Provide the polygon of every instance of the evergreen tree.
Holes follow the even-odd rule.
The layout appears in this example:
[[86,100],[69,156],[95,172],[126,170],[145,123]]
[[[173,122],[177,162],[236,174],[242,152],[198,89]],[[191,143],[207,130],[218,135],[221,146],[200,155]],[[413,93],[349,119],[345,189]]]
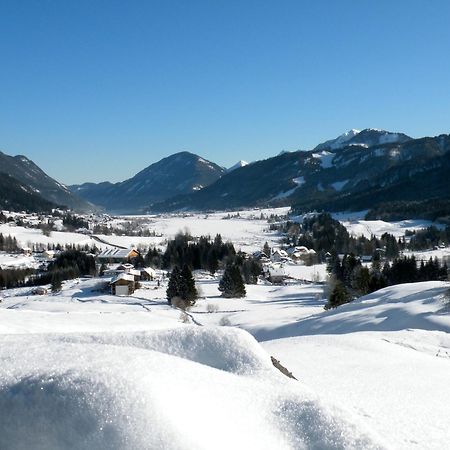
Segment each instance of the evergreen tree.
[[236,264],[228,264],[224,272],[223,276],[219,284],[219,289],[222,293],[222,296],[226,298],[238,298],[245,297],[246,291],[239,268]]
[[52,292],[57,292],[61,290],[62,286],[62,282],[61,277],[62,279],[60,272],[57,270],[53,272],[51,282],[51,288]]
[[186,306],[190,306],[194,305],[198,295],[195,285],[195,281],[188,265],[184,265],[182,271],[176,265],[171,273],[168,284],[168,287],[166,293],[169,305],[174,298],[178,298],[185,302]]
[[338,281],[335,286],[331,293],[328,301],[326,305],[325,304],[325,309],[335,308],[343,304],[348,303],[351,299],[349,294],[346,288],[342,282]]
[[175,266],[172,271],[168,282],[168,287],[166,291],[166,294],[169,305],[173,304],[172,303],[172,299],[178,296],[179,296],[180,289],[181,283],[182,285],[181,273],[178,267],[179,266]]
[[188,306],[194,305],[197,298],[198,298],[198,294],[195,285],[195,281],[191,271],[188,265],[184,265],[182,270],[180,274],[181,278],[181,283],[178,297],[187,302]]

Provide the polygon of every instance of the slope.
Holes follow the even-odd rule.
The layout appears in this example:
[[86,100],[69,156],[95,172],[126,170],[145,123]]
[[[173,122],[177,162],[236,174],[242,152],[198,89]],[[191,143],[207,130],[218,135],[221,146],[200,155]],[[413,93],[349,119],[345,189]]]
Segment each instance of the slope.
[[67,187],[50,177],[32,161],[22,155],[10,156],[0,152],[0,163],[1,171],[11,176],[17,180],[22,184],[28,186],[36,193],[48,201],[59,205],[63,205],[73,209],[83,211],[92,209],[92,205],[83,200],[69,191]]
[[144,212],[151,203],[163,200],[173,196],[197,191],[212,183],[222,176],[224,169],[215,164],[189,152],[180,152],[161,160],[149,166],[128,180],[114,184],[106,182],[97,184],[93,183],[86,183],[82,185],[75,185],[70,187],[71,190],[87,200],[111,211],[120,212]]
[[0,172],[0,210],[35,212],[48,212],[57,207],[56,204],[46,200],[32,189],[28,186],[21,183],[11,176]]
[[364,130],[353,137],[362,139],[358,144],[346,141],[344,146],[333,150],[330,143],[326,150],[286,153],[242,167],[224,175],[221,179],[199,192],[186,196],[174,198],[153,206],[154,211],[225,209],[248,207],[292,205],[296,211],[305,211],[313,209],[344,210],[354,210],[369,209],[387,200],[448,199],[447,175],[450,155],[450,135],[443,135],[432,138],[410,139],[406,135],[368,130]]

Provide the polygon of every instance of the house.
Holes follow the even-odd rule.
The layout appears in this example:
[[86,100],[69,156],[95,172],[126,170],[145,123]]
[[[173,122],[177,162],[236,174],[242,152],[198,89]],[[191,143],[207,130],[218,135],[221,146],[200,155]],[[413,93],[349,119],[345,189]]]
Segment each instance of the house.
[[284,258],[288,258],[288,256],[287,252],[281,249],[274,249],[272,252],[271,256],[271,260],[274,262],[279,262]]
[[134,269],[129,269],[125,271],[125,273],[133,276],[135,281],[137,282],[138,281],[141,279],[141,271],[133,268]]
[[115,277],[111,280],[110,284],[111,288],[111,293],[114,295],[122,295],[127,296],[132,294],[135,290],[135,279],[132,274],[124,273],[120,273]]
[[51,260],[55,258],[56,252],[53,250],[45,250],[42,254],[43,258],[47,260]]
[[47,288],[43,287],[36,287],[31,290],[32,295],[46,295],[48,292]]
[[279,283],[283,283],[286,277],[286,275],[283,264],[279,263],[275,263],[270,265],[267,267],[267,273],[269,281],[276,284]]
[[143,281],[151,281],[155,280],[156,276],[156,272],[153,268],[149,267],[148,267],[140,270],[140,279]]
[[131,248],[127,249],[123,248],[110,248],[104,250],[96,256],[102,262],[108,262],[112,263],[115,262],[120,263],[124,263],[128,262],[134,258],[138,257],[140,255],[139,251],[135,248]]
[[22,250],[23,255],[26,256],[32,256],[32,249],[28,247],[23,247]]

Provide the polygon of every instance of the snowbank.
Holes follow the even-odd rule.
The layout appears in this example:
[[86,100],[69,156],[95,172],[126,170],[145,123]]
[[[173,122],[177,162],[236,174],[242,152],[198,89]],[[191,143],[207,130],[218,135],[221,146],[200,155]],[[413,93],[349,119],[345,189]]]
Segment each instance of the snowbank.
[[221,449],[378,448],[375,440],[362,430],[361,424],[353,424],[348,414],[324,404],[300,383],[287,379],[270,366],[268,356],[247,333],[233,329],[219,328],[203,329],[188,326],[177,329],[148,333],[90,335],[76,334],[6,335],[1,338],[0,405],[0,449],[32,448],[45,450],[70,448],[121,449]]
[[293,323],[253,333],[258,341],[304,335],[329,334],[343,334],[364,331],[398,331],[408,329],[433,330],[450,333],[450,316],[448,312],[449,307],[444,299],[445,293],[449,290],[450,286],[448,282],[431,281],[425,282],[395,285],[385,288],[363,297],[355,301],[332,310],[326,311],[301,319]]

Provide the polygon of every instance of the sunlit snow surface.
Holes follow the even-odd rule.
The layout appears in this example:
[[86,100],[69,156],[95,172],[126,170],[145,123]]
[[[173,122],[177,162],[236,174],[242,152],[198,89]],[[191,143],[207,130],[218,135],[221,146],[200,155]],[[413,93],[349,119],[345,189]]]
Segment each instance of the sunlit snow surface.
[[[0,292],[0,449],[324,449],[347,448],[442,449],[448,446],[450,415],[450,300],[446,297],[450,284],[438,282],[420,283],[390,287],[332,311],[324,311],[323,285],[310,283],[326,279],[325,265],[307,266],[286,263],[285,272],[293,278],[285,285],[248,285],[246,299],[223,299],[218,290],[219,278],[203,273],[196,274],[202,296],[188,314],[201,326],[183,323],[186,319],[178,310],[168,307],[165,295],[166,283],[146,282],[131,297],[115,297],[101,290],[106,281],[94,278],[64,282],[61,293],[33,297],[27,287]],[[207,215],[147,217],[150,228],[162,236],[143,238],[113,236],[103,237],[120,245],[163,245],[164,240],[187,227],[194,236],[219,232],[245,250],[260,250],[265,241],[274,246],[281,235],[269,231],[267,221],[259,218],[260,211],[243,211],[240,215],[221,213]],[[429,225],[420,221],[391,223],[362,220],[358,214],[340,218],[353,234],[379,235],[386,231],[401,236],[405,230]],[[37,230],[0,225],[0,232],[15,235],[21,243],[34,242],[93,244],[89,235],[53,232],[49,238]],[[296,375],[298,381],[287,379],[271,365],[271,354]],[[27,266],[27,257],[0,255],[0,264]],[[421,254],[425,257],[450,255],[449,249],[440,249]],[[266,210],[265,214],[286,214],[287,209]]]
[[3,335],[0,354],[2,359],[0,403],[0,449],[32,448],[37,449],[85,448],[106,449],[183,449],[240,448],[244,449],[333,448],[377,448],[375,441],[344,412],[326,405],[306,387],[279,374],[271,365],[269,357],[248,333],[232,328],[206,328],[191,326],[157,332],[89,335],[75,334]]

